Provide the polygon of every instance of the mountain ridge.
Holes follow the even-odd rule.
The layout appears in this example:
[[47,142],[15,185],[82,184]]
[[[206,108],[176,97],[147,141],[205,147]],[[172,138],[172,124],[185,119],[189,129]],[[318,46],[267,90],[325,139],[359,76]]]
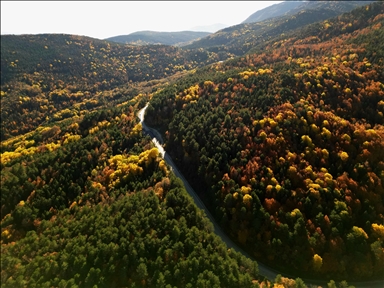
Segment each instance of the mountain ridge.
[[368,4],[375,1],[353,1],[349,2],[345,1],[308,1],[305,0],[301,1],[285,1],[265,8],[254,13],[240,24],[259,22],[272,18],[287,16],[293,15],[303,10],[322,9],[331,9],[338,12],[342,13],[350,11],[355,8],[362,5]]
[[[251,48],[271,39],[283,33],[288,33],[303,26],[320,21],[324,21],[329,18],[339,15],[351,10],[356,6],[368,4],[364,1],[359,1],[350,3],[342,1],[327,1],[325,2],[305,2],[299,6],[312,7],[311,9],[299,9],[292,15],[280,16],[272,18],[259,22],[240,24],[225,28],[219,31],[185,46],[185,48],[195,48],[200,47],[217,53],[224,52],[239,56],[248,52]],[[284,4],[285,3],[275,4],[276,5]]]
[[286,15],[290,12],[295,8],[301,5],[302,5],[301,1],[283,1],[285,2],[281,3],[274,4],[261,10],[257,11],[249,16],[249,17],[239,24],[242,24],[258,22],[269,19],[270,18],[278,17]]
[[190,42],[195,41],[203,37],[210,35],[211,33],[208,32],[194,31],[164,32],[146,30],[144,31],[138,31],[127,35],[123,35],[115,36],[104,39],[105,40],[120,43],[127,44],[144,45],[157,44],[179,46],[184,45]]

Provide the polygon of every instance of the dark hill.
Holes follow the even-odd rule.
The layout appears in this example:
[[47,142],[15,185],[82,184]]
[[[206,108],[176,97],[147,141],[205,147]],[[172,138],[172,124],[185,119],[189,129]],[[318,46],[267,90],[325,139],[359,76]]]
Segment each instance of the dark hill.
[[293,10],[303,4],[301,1],[285,1],[285,2],[273,5],[257,11],[250,16],[245,20],[241,24],[259,22],[270,18],[282,16],[286,15]]
[[145,31],[138,31],[128,35],[124,35],[116,36],[105,39],[106,40],[115,42],[120,43],[140,45],[157,44],[170,45],[179,46],[206,36],[212,33],[207,32],[184,31],[176,32],[167,32]]
[[246,19],[242,24],[246,23],[250,23],[259,22],[268,19],[276,17],[293,15],[303,10],[314,9],[327,9],[342,13],[350,11],[355,8],[364,4],[368,4],[374,1],[284,1],[284,2],[277,4],[271,6],[258,11],[253,14]]

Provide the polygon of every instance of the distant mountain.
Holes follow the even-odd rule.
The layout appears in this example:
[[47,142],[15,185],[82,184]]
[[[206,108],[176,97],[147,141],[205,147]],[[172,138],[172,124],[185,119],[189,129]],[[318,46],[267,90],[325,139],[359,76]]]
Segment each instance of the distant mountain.
[[241,23],[243,24],[246,23],[250,23],[259,22],[270,18],[282,16],[286,15],[294,9],[302,5],[304,3],[300,1],[286,1],[281,3],[272,5],[263,9],[257,11],[251,15],[245,20]]
[[270,6],[256,12],[247,18],[242,24],[246,23],[250,23],[259,22],[268,19],[276,17],[293,15],[303,10],[316,9],[329,9],[335,12],[343,13],[348,12],[355,8],[365,4],[368,4],[375,1],[284,1],[284,2]]
[[187,48],[204,48],[216,53],[229,53],[237,56],[246,53],[251,49],[282,34],[286,34],[291,32],[306,25],[325,20],[339,15],[352,10],[356,7],[368,4],[368,1],[357,1],[353,2],[341,1],[317,1],[313,2],[304,2],[298,7],[288,12],[295,14],[276,17],[255,23],[246,23],[233,26],[226,28],[185,46]]
[[167,32],[145,31],[139,31],[127,35],[123,35],[111,37],[104,40],[120,43],[141,45],[156,44],[179,46],[198,39],[209,35],[209,32],[186,31],[174,32]]
[[218,31],[227,27],[228,27],[228,25],[220,23],[218,23],[214,24],[205,26],[196,26],[190,29],[190,31],[202,31],[214,33]]

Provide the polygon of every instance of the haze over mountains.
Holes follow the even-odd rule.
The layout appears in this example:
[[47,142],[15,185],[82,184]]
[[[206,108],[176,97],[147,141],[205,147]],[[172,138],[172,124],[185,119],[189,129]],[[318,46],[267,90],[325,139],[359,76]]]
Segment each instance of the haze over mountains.
[[332,13],[336,12],[341,13],[347,12],[359,6],[373,2],[374,1],[286,1],[281,3],[275,4],[263,9],[256,12],[251,15],[245,20],[241,24],[259,22],[268,19],[276,17],[287,16],[295,14],[302,11],[325,9]]
[[[215,24],[211,26],[199,26],[195,27],[190,31],[170,32],[140,31],[125,35],[110,37],[105,39],[113,42],[134,44],[137,45],[156,44],[195,47],[213,47],[217,45],[231,45],[232,37],[228,37],[227,33],[238,33],[242,34],[243,41],[248,45],[255,42],[248,37],[255,38],[254,32],[259,30],[256,35],[256,39],[264,39],[267,33],[277,33],[282,31],[285,25],[285,21],[292,21],[291,16],[300,17],[304,21],[299,21],[293,20],[299,24],[295,26],[286,25],[292,29],[303,25],[329,18],[351,10],[359,6],[369,3],[374,1],[285,1],[260,10],[252,14],[240,24],[229,27],[223,24]],[[280,28],[272,27],[266,22],[260,26],[258,23],[272,18],[277,19],[282,17],[279,24]],[[245,53],[244,48],[238,53]],[[200,31],[208,31],[213,33],[205,33]],[[251,24],[251,26],[245,26],[242,24]]]
[[196,26],[191,28],[190,30],[193,31],[203,31],[212,33],[217,32],[217,31],[229,26],[229,25],[224,24],[220,23],[216,23],[216,24],[201,26]]
[[[67,34],[1,35],[1,121],[0,125],[1,209],[1,287],[313,287],[382,287],[384,282],[384,43],[384,2],[332,2],[304,2],[305,8],[287,3],[269,9],[275,18],[266,18],[266,11],[253,15],[258,22],[238,24],[207,35],[189,31],[201,39],[182,47],[177,47],[188,33],[174,34],[148,31],[129,44]],[[192,188],[227,237],[220,238],[204,211],[198,208],[189,194]],[[156,134],[167,154],[163,157],[151,140]],[[152,130],[145,130],[137,115],[146,106],[144,121]],[[175,176],[174,171],[179,171],[186,184]],[[172,40],[174,44],[165,45],[160,42]]]
[[120,43],[140,45],[159,44],[178,46],[189,44],[191,42],[206,36],[210,34],[209,32],[196,32],[192,31],[170,32],[166,32],[144,31],[138,31],[140,32],[135,32],[128,35],[124,35],[111,37],[104,40]]

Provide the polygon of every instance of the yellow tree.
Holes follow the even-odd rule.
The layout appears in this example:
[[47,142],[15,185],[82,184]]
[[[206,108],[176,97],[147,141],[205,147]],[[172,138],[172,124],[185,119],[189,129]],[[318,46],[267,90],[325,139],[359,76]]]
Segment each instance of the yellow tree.
[[321,268],[323,263],[322,257],[317,254],[316,253],[313,257],[312,263],[315,271],[320,271]]

